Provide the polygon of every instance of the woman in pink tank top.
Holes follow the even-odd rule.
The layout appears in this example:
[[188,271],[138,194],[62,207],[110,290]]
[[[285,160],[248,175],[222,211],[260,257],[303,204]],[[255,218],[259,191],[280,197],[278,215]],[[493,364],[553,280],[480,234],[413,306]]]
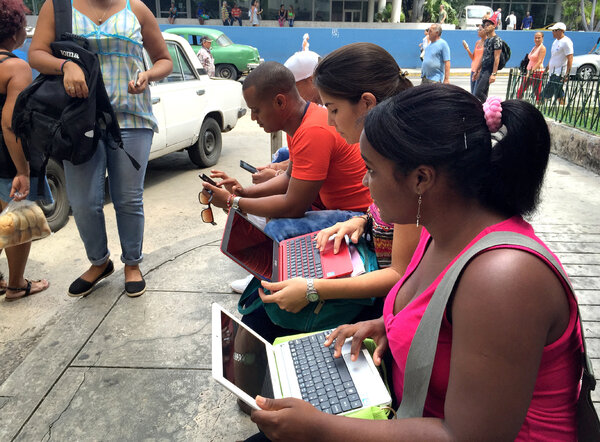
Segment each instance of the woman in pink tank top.
[[463,45],[468,54],[472,61],[471,66],[471,77],[470,83],[471,89],[471,93],[474,93],[477,84],[477,80],[473,80],[473,76],[474,76],[480,64],[483,55],[484,45],[485,40],[487,35],[485,31],[482,26],[479,26],[477,32],[480,39],[475,43],[475,47],[472,53],[467,43],[464,39],[463,41]]
[[[428,84],[412,88],[376,106],[366,117],[360,143],[367,170],[365,180],[384,221],[404,224],[412,221],[424,226],[420,243],[404,276],[388,294],[381,319],[338,327],[324,344],[334,346],[338,356],[345,338],[353,336],[353,356],[357,355],[360,342],[369,335],[378,343],[373,358],[378,365],[385,351],[390,350],[393,360],[391,366],[395,397],[401,402],[406,359],[413,336],[435,288],[451,264],[478,239],[494,231],[518,232],[541,242],[522,216],[535,211],[549,156],[550,136],[543,115],[531,105],[518,99],[500,103],[488,99],[486,116],[478,99],[457,86]],[[460,277],[443,317],[423,418],[377,421],[351,419],[324,413],[298,399],[256,399],[262,410],[252,412],[252,418],[268,438],[279,440],[562,440],[576,440],[576,405],[582,368],[581,359],[582,345],[575,298],[546,260],[527,249],[508,246],[488,249],[471,260]]]
[[542,42],[544,37],[542,32],[536,32],[534,36],[534,46],[528,55],[529,61],[527,67],[527,71],[517,92],[517,98],[521,99],[526,90],[531,86],[536,96],[536,100],[539,101],[540,93],[541,93],[542,79],[544,72],[543,62],[546,54],[546,49]]

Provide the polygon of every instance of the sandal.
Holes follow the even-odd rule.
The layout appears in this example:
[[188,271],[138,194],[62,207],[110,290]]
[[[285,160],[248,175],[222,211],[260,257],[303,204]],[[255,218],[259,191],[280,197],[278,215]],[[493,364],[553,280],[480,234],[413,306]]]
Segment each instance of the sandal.
[[32,292],[31,287],[32,289],[32,283],[38,283],[43,281],[41,280],[35,280],[35,281],[24,279],[27,283],[27,287],[6,287],[6,289],[16,292],[22,291],[25,293],[16,297],[11,297],[5,296],[5,300],[9,302],[15,301],[41,292],[46,290],[49,286],[49,284],[45,287],[38,291]]

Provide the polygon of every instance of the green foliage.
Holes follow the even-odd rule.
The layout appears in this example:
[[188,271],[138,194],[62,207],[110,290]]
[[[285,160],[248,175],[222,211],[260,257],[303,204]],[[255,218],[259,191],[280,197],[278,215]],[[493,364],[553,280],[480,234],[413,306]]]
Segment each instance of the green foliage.
[[[392,5],[391,3],[387,3],[385,8],[381,13],[379,12],[378,11],[375,15],[375,21],[380,22],[390,22],[391,20],[392,9]],[[405,16],[404,12],[401,12],[400,21],[401,22],[405,22]]]
[[[563,12],[562,19],[569,30],[584,30],[582,22],[581,4],[580,0],[563,0],[562,4],[563,6]],[[592,1],[588,0],[584,0],[584,4],[585,16],[588,24],[590,20],[592,7]],[[600,3],[596,4],[595,18],[594,23],[600,22]]]
[[445,0],[426,0],[424,8],[423,21],[427,22],[428,21],[433,23],[438,21],[439,14],[440,10],[440,5],[443,4],[445,9],[447,13],[447,18],[445,23],[458,25],[458,12],[461,9],[455,9],[456,3],[463,3],[467,4],[468,0],[464,0],[449,2]]

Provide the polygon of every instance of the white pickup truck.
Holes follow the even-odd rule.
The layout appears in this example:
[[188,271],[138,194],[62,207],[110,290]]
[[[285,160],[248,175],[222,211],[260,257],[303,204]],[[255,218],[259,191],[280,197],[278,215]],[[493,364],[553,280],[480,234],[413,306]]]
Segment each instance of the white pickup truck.
[[[159,132],[154,134],[150,155],[151,160],[176,151],[187,150],[190,160],[199,167],[208,167],[216,164],[221,154],[222,144],[221,132],[226,132],[234,128],[237,122],[246,112],[241,90],[241,83],[235,81],[209,77],[203,69],[195,53],[187,41],[178,35],[163,33],[170,54],[173,61],[173,70],[171,74],[159,82],[151,83],[150,87],[154,114],[158,121]],[[68,220],[70,208],[66,192],[64,171],[61,163],[50,158],[47,169],[47,176],[55,203],[42,206],[52,230],[56,231],[65,225]],[[146,69],[152,65],[149,57],[145,54]]]

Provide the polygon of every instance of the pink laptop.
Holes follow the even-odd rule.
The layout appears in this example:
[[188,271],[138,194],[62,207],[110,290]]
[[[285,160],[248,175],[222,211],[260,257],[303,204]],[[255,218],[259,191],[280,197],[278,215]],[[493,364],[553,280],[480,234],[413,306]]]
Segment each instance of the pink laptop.
[[314,240],[318,232],[314,232],[278,242],[269,236],[259,227],[247,218],[238,210],[230,210],[225,228],[221,245],[222,252],[259,279],[270,281],[280,281],[299,276],[310,278],[336,278],[351,275],[353,268],[350,252],[346,242],[342,241],[339,253],[333,254],[332,240],[329,245],[322,253],[315,247]]

